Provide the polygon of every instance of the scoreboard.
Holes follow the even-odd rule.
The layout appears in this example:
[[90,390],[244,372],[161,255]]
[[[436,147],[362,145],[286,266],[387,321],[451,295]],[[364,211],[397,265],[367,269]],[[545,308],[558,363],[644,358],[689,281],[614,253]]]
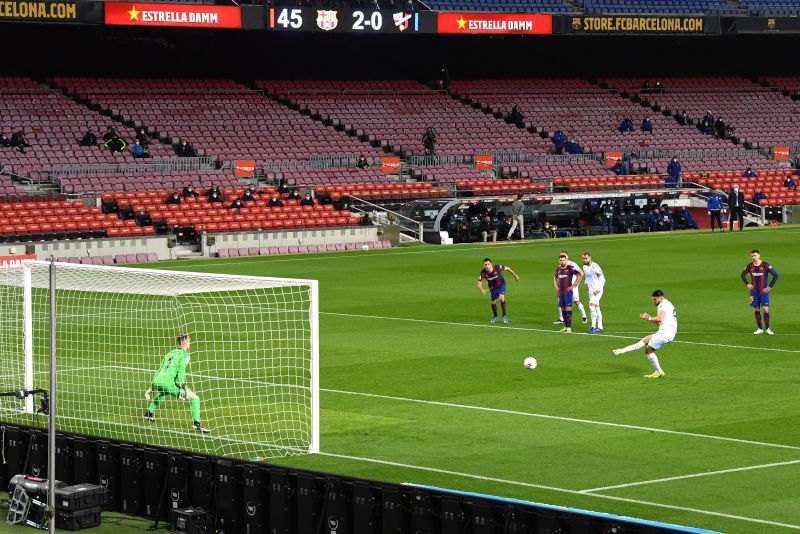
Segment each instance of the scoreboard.
[[298,32],[393,34],[437,33],[436,13],[430,12],[412,12],[381,10],[344,9],[328,9],[285,7],[270,7],[267,22],[268,29],[275,31]]

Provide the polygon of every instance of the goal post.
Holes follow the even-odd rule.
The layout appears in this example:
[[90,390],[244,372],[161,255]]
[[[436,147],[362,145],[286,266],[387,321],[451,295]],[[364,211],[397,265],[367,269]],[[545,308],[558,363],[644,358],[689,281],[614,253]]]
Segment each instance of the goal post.
[[[61,430],[221,456],[253,459],[319,452],[319,364],[318,281],[312,280],[184,272],[166,270],[56,263],[55,308],[58,403],[57,428]],[[23,260],[20,265],[0,269],[0,360],[0,388],[28,389],[49,387],[49,261]],[[31,396],[25,400],[0,400],[0,420],[46,426],[46,416],[36,414]],[[195,420],[210,433],[198,431]],[[179,363],[188,354],[188,367]]]

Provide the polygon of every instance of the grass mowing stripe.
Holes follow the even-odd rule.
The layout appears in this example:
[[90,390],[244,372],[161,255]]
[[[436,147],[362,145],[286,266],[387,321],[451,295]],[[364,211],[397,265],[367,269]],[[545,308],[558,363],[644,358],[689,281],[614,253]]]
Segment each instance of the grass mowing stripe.
[[[554,330],[529,327],[519,327],[502,325],[466,323],[420,319],[344,313],[328,312],[319,311],[321,315],[329,315],[347,317],[400,321],[442,325],[511,330],[548,333],[560,335],[577,335],[597,337],[625,339],[640,339],[640,337],[623,336],[608,334],[590,334],[587,332],[574,332],[567,334]],[[722,348],[727,348],[768,351],[800,354],[800,350],[745,346],[679,340],[675,340],[671,343],[707,346]]]
[[346,455],[334,453],[320,452],[319,455],[330,457],[378,464],[414,470],[423,471],[497,483],[552,491],[562,493],[587,496],[603,499],[687,512],[726,518],[746,522],[768,525],[796,530],[800,530],[800,525],[788,524],[761,519],[712,511],[620,497],[605,495],[598,493],[585,493],[575,490],[509,480],[429,467],[401,463],[371,458]]
[[684,475],[629,483],[581,490],[580,493],[591,493],[623,488],[666,482],[711,476],[723,474],[763,469],[774,467],[800,464],[800,460],[788,461],[735,468]]

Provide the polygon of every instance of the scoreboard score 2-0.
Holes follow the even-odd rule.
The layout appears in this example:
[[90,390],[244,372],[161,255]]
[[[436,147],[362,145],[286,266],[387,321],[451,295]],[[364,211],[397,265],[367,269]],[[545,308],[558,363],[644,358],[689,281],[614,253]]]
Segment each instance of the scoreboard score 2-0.
[[301,8],[287,7],[269,7],[268,29],[274,31],[301,32],[360,33],[404,34],[417,33],[437,33],[437,23],[435,14],[431,12],[412,12],[381,10]]

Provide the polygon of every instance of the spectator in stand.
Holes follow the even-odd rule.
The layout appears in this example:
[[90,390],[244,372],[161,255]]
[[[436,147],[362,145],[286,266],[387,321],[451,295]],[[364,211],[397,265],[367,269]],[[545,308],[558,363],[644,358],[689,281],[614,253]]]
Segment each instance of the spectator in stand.
[[361,169],[365,169],[369,167],[369,163],[365,155],[361,154],[358,159],[356,165],[356,167]]
[[688,125],[690,121],[689,117],[686,111],[685,110],[676,116],[676,118],[677,122],[681,125]]
[[434,128],[428,127],[425,132],[422,139],[422,143],[425,151],[425,156],[431,156],[435,155],[436,134]]
[[658,216],[658,223],[657,227],[659,231],[669,231],[674,230],[675,227],[672,215],[667,205],[663,205],[660,210]]
[[726,125],[721,116],[719,116],[714,123],[714,131],[716,136],[721,139],[726,139]]
[[644,80],[641,85],[640,90],[641,93],[649,93],[651,92],[651,88],[649,82],[649,80]]
[[168,205],[180,205],[181,203],[181,198],[178,192],[174,192],[174,193],[170,195],[166,201],[167,206]]
[[489,236],[491,236],[493,242],[497,242],[497,228],[496,221],[492,218],[490,214],[486,214],[483,218],[481,222],[479,227],[481,232],[483,242],[487,242]]
[[701,131],[706,134],[710,135],[714,133],[715,118],[711,111],[707,110],[701,122]]
[[218,191],[219,190],[213,190],[212,188],[211,193],[208,197],[208,202],[213,203],[221,203],[224,201],[221,195]]
[[150,139],[143,128],[140,128],[136,134],[136,138],[143,147],[148,148],[150,143]]
[[647,116],[645,116],[642,121],[641,126],[641,131],[644,132],[648,133],[653,134],[653,125],[651,119]]
[[86,147],[97,146],[98,142],[96,135],[93,133],[92,129],[88,129],[79,143],[79,146]]
[[610,168],[617,176],[624,175],[628,174],[627,167],[622,159],[618,159],[615,164]]
[[744,172],[742,177],[749,179],[753,179],[757,178],[757,173],[754,171],[752,169],[749,165]]
[[222,194],[218,186],[212,184],[205,192],[204,195],[208,197],[209,198],[215,193],[219,196],[223,195]]
[[582,154],[583,152],[582,148],[576,138],[570,137],[567,141],[565,148],[568,154]]
[[459,243],[465,243],[470,241],[470,237],[469,226],[464,218],[460,218],[453,231],[453,238],[454,242]]
[[149,158],[150,156],[146,148],[140,144],[137,138],[131,148],[131,153],[134,158],[137,159]]
[[234,209],[239,210],[246,207],[245,203],[240,199],[236,199],[229,207],[229,209]]
[[0,133],[0,147],[4,148],[9,147],[11,146],[11,142],[4,133]]
[[652,210],[648,212],[647,219],[648,227],[651,232],[654,232],[658,230],[659,211],[657,207],[656,209]]
[[360,221],[360,225],[363,226],[369,226],[373,225],[373,223],[370,217],[368,212],[365,211],[362,216]]
[[287,197],[288,200],[300,200],[301,198],[296,188],[291,190]]
[[665,91],[663,86],[660,81],[656,81],[653,90],[653,92],[657,94],[661,94]]
[[521,126],[524,121],[524,115],[521,111],[518,105],[514,105],[509,116],[509,124],[515,124]]
[[135,220],[137,226],[150,226],[152,223],[151,219],[149,215],[146,211],[141,211],[136,215]]
[[19,151],[25,153],[30,146],[25,135],[24,129],[20,129],[12,135],[11,140],[11,146],[15,148]]
[[602,207],[602,213],[603,227],[604,231],[608,234],[615,234],[614,221],[615,211],[615,207],[611,200],[607,199]]
[[254,194],[254,190],[252,188],[248,188],[243,194],[241,198],[242,202],[255,202],[256,198]]
[[174,148],[175,152],[178,157],[195,157],[196,153],[192,145],[183,138]]
[[758,205],[761,200],[767,200],[767,196],[762,190],[756,192],[753,198],[753,203]]
[[699,229],[698,225],[690,212],[683,207],[680,207],[675,215],[675,227],[680,230],[691,229]]
[[563,154],[564,149],[567,141],[565,134],[560,130],[556,130],[553,134],[552,141],[554,145],[554,150],[555,154]]
[[791,176],[787,176],[786,180],[784,181],[783,186],[791,190],[796,191],[798,187],[796,183]]
[[108,148],[112,154],[118,153],[122,154],[127,146],[127,144],[122,138],[115,134],[109,141],[105,143],[106,148]]
[[284,178],[280,178],[278,181],[278,185],[277,192],[282,195],[289,193],[290,191],[287,184],[287,180]]
[[722,198],[714,191],[712,191],[707,200],[707,206],[712,232],[714,231],[715,220],[717,226],[721,232],[725,232],[721,222]]
[[311,193],[307,192],[305,195],[305,197],[301,200],[300,205],[303,206],[314,206],[315,202],[313,198],[311,197]]
[[509,236],[504,239],[510,240],[510,235],[511,224],[508,220],[508,217],[502,212],[498,213],[497,221],[498,233],[503,240],[503,236]]
[[188,184],[183,188],[182,193],[183,198],[195,197],[199,197],[199,193],[195,190],[191,184]]
[[622,133],[629,132],[633,132],[634,130],[634,126],[632,121],[629,117],[625,117],[622,121],[619,127],[619,131]]
[[106,144],[112,140],[114,136],[119,134],[118,133],[113,126],[109,126],[108,125],[106,133],[103,136],[103,140],[105,145]]
[[739,230],[742,231],[744,224],[744,203],[745,201],[743,192],[739,189],[738,184],[734,184],[728,195],[729,219],[729,229],[733,232],[734,221],[738,220]]
[[668,165],[667,169],[668,177],[666,181],[666,187],[677,187],[680,180],[682,167],[676,156],[675,158],[674,156]]
[[275,207],[283,207],[284,203],[275,195],[273,195],[268,203],[268,207],[272,208]]

